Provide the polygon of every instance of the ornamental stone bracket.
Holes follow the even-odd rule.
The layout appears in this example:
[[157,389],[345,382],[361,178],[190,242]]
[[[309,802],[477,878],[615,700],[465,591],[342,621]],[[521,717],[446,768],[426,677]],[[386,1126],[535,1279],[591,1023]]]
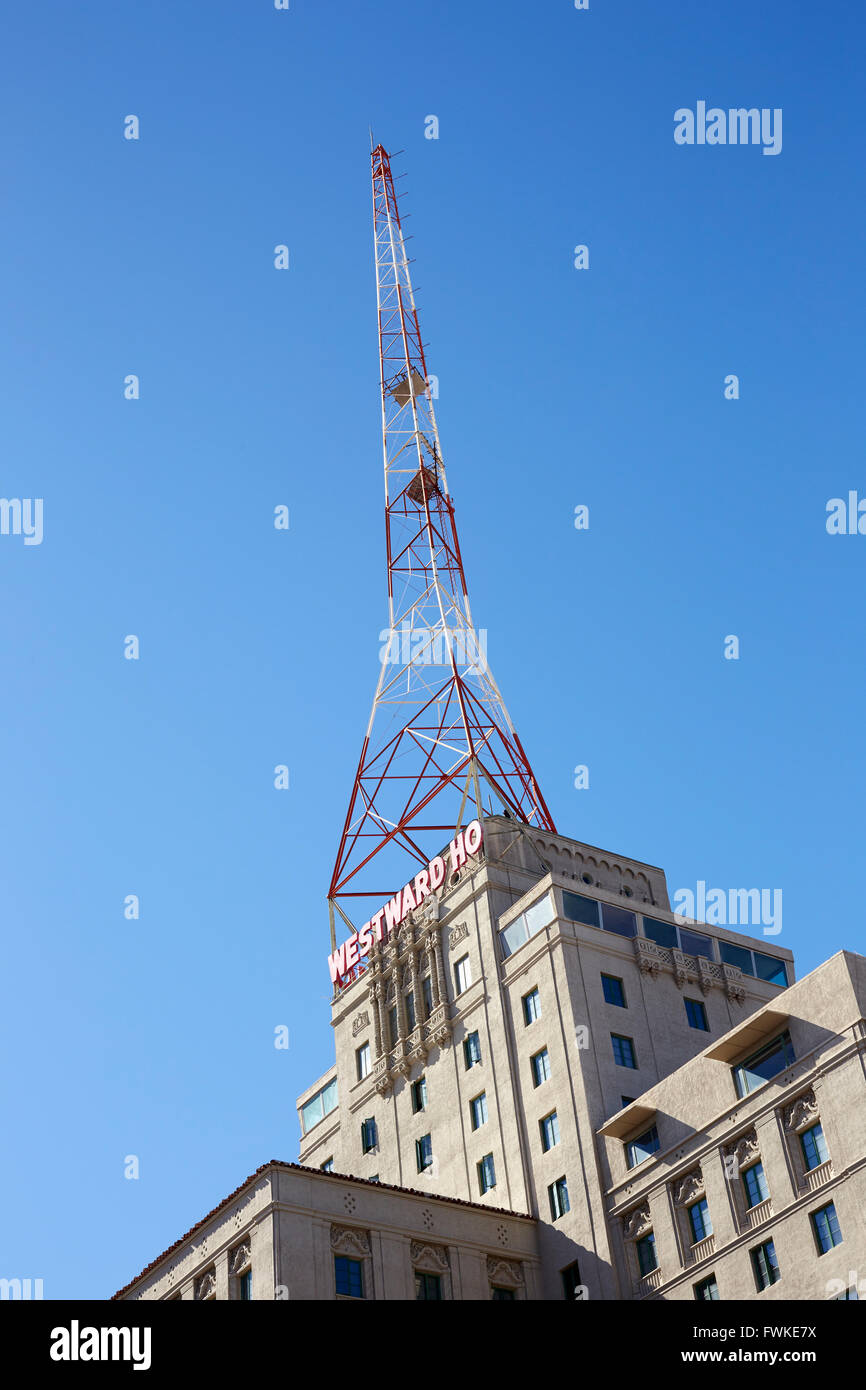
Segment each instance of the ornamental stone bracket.
[[672,960],[674,978],[676,984],[680,989],[683,985],[697,981],[696,958],[687,955],[678,949],[672,949],[670,953]]
[[737,967],[723,964],[721,968],[723,973],[725,991],[729,1000],[736,1003],[742,1003],[745,997],[745,990],[742,984],[742,971]]
[[633,937],[633,943],[635,952],[641,972],[653,975],[668,967],[670,963],[670,952],[652,942],[640,937]]
[[369,1027],[370,1021],[369,1012],[365,1009],[358,1013],[353,1022],[352,1027],[352,1036],[355,1037],[365,1028]]
[[704,957],[697,957],[698,975],[698,984],[702,993],[706,995],[714,985],[718,985],[722,983],[719,967]]
[[818,1105],[813,1089],[810,1088],[785,1108],[784,1115],[785,1128],[794,1133],[798,1134],[818,1121],[819,1113]]
[[651,1229],[651,1217],[648,1203],[645,1203],[635,1209],[624,1217],[624,1235],[626,1240],[636,1241]]
[[216,1292],[216,1275],[215,1268],[212,1267],[203,1274],[195,1281],[194,1290],[194,1297],[196,1301],[203,1301],[215,1298]]
[[229,1253],[229,1271],[231,1275],[239,1275],[251,1267],[251,1250],[250,1239],[248,1238]]
[[699,1164],[695,1169],[673,1185],[675,1205],[680,1206],[685,1206],[705,1196],[705,1184],[701,1168]]
[[466,923],[461,923],[453,927],[449,934],[449,947],[452,949],[469,936],[470,932],[469,927]]

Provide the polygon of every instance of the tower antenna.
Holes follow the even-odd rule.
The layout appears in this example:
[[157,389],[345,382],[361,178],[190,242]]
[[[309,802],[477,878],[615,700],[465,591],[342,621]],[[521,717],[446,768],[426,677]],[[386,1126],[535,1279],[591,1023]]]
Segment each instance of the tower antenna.
[[487,662],[485,648],[474,628],[403,235],[389,155],[380,143],[371,152],[385,499],[385,531],[389,618],[387,639],[380,651],[380,673],[328,892],[334,941],[334,909],[349,924],[350,899],[387,899],[439,852],[459,824],[483,817],[482,786],[519,822],[555,831],[554,824]]

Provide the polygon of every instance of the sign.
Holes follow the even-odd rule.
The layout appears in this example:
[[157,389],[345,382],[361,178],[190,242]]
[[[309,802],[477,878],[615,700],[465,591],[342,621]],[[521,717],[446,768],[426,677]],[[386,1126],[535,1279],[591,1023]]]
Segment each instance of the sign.
[[[441,854],[432,860],[357,932],[328,957],[332,984],[340,985],[345,977],[356,967],[372,948],[374,941],[381,942],[397,930],[408,914],[444,884],[447,871],[446,859]],[[481,822],[476,819],[455,837],[448,849],[451,873],[456,873],[481,846],[483,835]]]

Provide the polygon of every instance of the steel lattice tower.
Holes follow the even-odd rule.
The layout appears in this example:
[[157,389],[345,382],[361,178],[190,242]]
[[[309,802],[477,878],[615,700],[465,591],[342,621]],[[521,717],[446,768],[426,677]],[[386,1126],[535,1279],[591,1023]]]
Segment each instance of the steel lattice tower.
[[374,244],[376,262],[385,497],[385,520],[390,636],[380,655],[381,668],[330,886],[332,944],[334,939],[334,906],[352,927],[346,898],[388,898],[463,825],[483,813],[483,794],[493,811],[553,831],[555,827],[473,627],[452,502],[447,483],[389,156],[380,144],[372,152]]

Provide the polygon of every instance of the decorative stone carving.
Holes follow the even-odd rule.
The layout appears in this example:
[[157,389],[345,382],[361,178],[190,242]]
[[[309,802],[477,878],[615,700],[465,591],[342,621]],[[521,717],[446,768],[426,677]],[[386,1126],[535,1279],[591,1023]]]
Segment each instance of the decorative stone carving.
[[204,1272],[195,1282],[194,1295],[196,1301],[203,1301],[214,1298],[216,1294],[216,1273],[214,1267]]
[[745,989],[741,983],[742,973],[738,967],[723,964],[722,969],[726,995],[732,1002],[741,1003],[745,997]]
[[440,903],[437,895],[432,893],[425,898],[414,914],[416,922],[422,927],[438,922],[440,914]]
[[229,1253],[229,1272],[233,1275],[238,1275],[251,1266],[251,1250],[250,1239],[248,1238]]
[[432,1209],[426,1207],[422,1212],[422,1222],[426,1230],[431,1231],[434,1225],[434,1215]]
[[705,1190],[703,1174],[699,1164],[693,1171],[674,1184],[674,1200],[677,1205],[685,1206],[704,1196]]
[[449,935],[449,945],[452,949],[461,941],[469,936],[469,926],[465,923],[461,923],[452,928]]
[[648,1202],[635,1209],[624,1218],[624,1235],[627,1240],[636,1241],[651,1228],[651,1220]]
[[487,1256],[487,1272],[489,1283],[515,1288],[523,1287],[524,1281],[521,1262],[498,1257]]
[[795,1133],[798,1133],[817,1122],[819,1115],[818,1105],[813,1090],[811,1089],[799,1097],[786,1108],[784,1115],[785,1127]]
[[640,968],[643,973],[653,975],[658,973],[670,964],[670,953],[655,943],[640,937],[633,937],[633,944]]
[[760,1153],[760,1145],[754,1128],[747,1131],[736,1140],[725,1146],[725,1155],[735,1159],[738,1170],[741,1170],[759,1157]]
[[369,1233],[363,1229],[332,1225],[330,1233],[330,1241],[331,1249],[334,1254],[355,1257],[369,1255],[371,1251]]
[[504,1223],[500,1223],[497,1227],[497,1238],[499,1242],[503,1247],[508,1246],[509,1242],[509,1233],[508,1228]]
[[410,1247],[410,1257],[413,1266],[423,1272],[441,1273],[449,1270],[449,1258],[447,1248],[440,1246],[418,1241],[412,1241]]
[[714,985],[721,984],[721,975],[717,964],[699,955],[696,959],[698,975],[698,984],[703,994],[707,994]]
[[357,1036],[364,1028],[369,1027],[370,1021],[368,1010],[362,1010],[355,1018],[352,1025],[352,1033],[353,1037]]

